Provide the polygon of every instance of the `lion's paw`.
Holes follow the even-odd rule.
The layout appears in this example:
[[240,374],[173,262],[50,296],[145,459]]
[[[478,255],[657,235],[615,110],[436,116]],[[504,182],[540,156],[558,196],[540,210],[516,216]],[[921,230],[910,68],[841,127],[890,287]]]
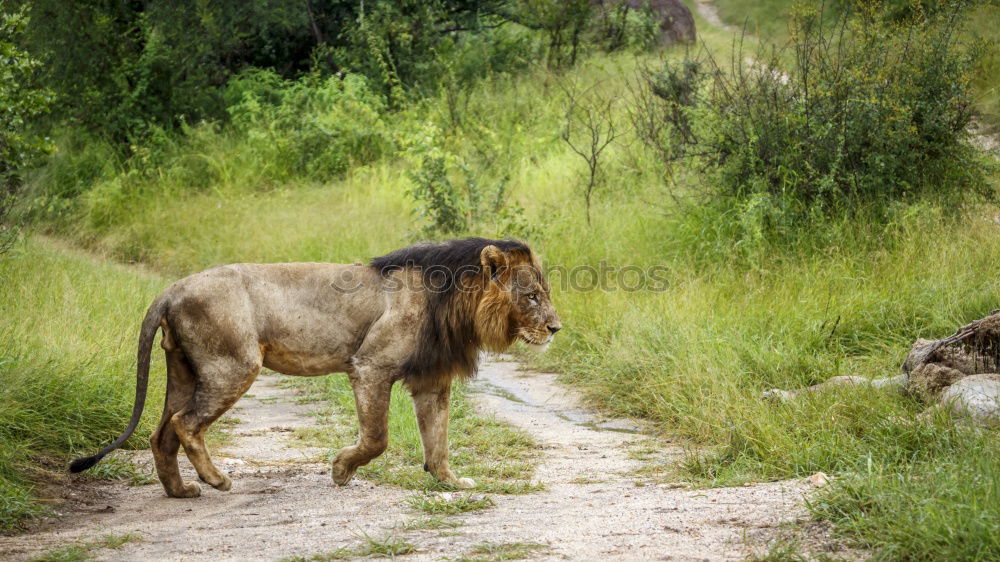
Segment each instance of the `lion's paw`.
[[197,482],[185,482],[178,494],[169,494],[170,496],[178,498],[195,498],[201,496],[202,488]]
[[334,483],[339,486],[345,486],[352,480],[354,472],[353,470],[349,471],[341,469],[338,466],[334,465],[331,472]]
[[466,477],[456,479],[455,486],[460,489],[471,489],[476,487],[476,483],[473,479]]
[[213,485],[214,488],[221,491],[227,491],[231,490],[232,482],[231,478],[225,475],[222,475],[222,482],[217,485]]

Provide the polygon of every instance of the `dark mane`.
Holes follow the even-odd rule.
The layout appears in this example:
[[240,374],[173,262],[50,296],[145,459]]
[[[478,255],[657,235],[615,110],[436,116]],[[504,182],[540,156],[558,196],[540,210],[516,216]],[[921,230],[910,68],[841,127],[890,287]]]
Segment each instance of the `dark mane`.
[[421,267],[426,272],[429,268],[447,270],[452,272],[473,267],[478,271],[480,266],[480,254],[486,246],[493,245],[505,252],[516,250],[531,252],[525,243],[512,239],[499,240],[471,237],[472,238],[456,239],[438,243],[430,242],[421,242],[395,251],[383,256],[372,259],[370,265],[384,275],[391,271],[411,267]]
[[461,296],[471,296],[467,290],[482,269],[480,259],[482,249],[491,244],[505,252],[521,252],[530,257],[530,248],[522,242],[514,240],[493,240],[482,238],[464,238],[439,243],[421,242],[374,259],[369,264],[383,276],[407,268],[420,269],[428,290],[424,321],[417,338],[417,346],[413,354],[403,363],[401,376],[410,383],[418,379],[441,376],[471,376],[475,372],[481,343],[476,333],[474,320],[475,302]]

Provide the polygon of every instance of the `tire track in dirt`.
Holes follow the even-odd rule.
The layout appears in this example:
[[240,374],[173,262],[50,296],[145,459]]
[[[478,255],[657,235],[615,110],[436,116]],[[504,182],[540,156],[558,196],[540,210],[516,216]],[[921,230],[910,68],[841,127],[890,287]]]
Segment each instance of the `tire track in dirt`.
[[[58,509],[67,516],[44,521],[25,534],[0,538],[2,558],[28,559],[43,552],[107,534],[137,533],[143,538],[115,550],[103,549],[90,553],[98,560],[219,560],[272,559],[320,554],[358,545],[362,536],[403,538],[418,548],[407,560],[435,560],[464,556],[481,544],[528,543],[541,546],[530,553],[533,559],[656,559],[705,560],[740,559],[748,554],[748,543],[764,543],[781,521],[802,516],[802,495],[809,487],[799,482],[775,482],[735,488],[692,490],[639,473],[647,465],[629,453],[637,447],[663,461],[677,460],[683,452],[679,446],[654,441],[631,421],[602,419],[583,407],[578,394],[555,381],[555,375],[519,371],[519,364],[501,358],[485,361],[471,388],[478,408],[529,432],[542,446],[536,479],[545,489],[528,495],[492,496],[494,508],[450,517],[459,527],[441,530],[404,530],[401,523],[420,517],[405,501],[413,492],[356,479],[344,488],[333,486],[322,448],[302,448],[291,440],[292,430],[318,424],[309,406],[295,403],[295,391],[278,385],[279,376],[263,374],[231,413],[240,420],[228,430],[232,438],[215,456],[217,464],[234,478],[231,492],[220,492],[204,485],[201,498],[167,499],[159,485],[132,487],[120,483],[80,479],[69,490],[69,501]],[[134,461],[149,465],[149,450],[130,453]],[[197,478],[182,454],[182,472],[187,480]]]
[[536,478],[546,489],[533,495],[498,498],[496,509],[462,516],[463,532],[475,542],[538,542],[551,548],[541,558],[566,559],[647,559],[702,560],[743,559],[748,553],[748,543],[766,542],[780,522],[805,515],[801,499],[810,486],[798,481],[776,482],[742,487],[691,490],[678,483],[663,483],[640,472],[648,464],[629,455],[629,449],[642,448],[661,461],[677,461],[685,454],[681,446],[654,441],[632,421],[601,418],[583,406],[579,394],[556,381],[556,375],[520,371],[517,363],[499,358],[485,363],[473,385],[481,409],[531,433],[541,444],[545,453],[536,472]]

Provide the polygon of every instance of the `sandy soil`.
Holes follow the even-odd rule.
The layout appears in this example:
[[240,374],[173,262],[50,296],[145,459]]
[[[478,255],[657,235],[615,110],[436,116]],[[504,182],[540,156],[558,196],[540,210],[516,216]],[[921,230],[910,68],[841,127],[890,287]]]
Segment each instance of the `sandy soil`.
[[[137,533],[143,538],[116,550],[98,549],[91,554],[101,560],[213,560],[276,559],[296,555],[308,556],[358,544],[363,533],[378,538],[393,535],[415,544],[419,551],[405,558],[415,560],[453,558],[470,552],[476,544],[526,542],[545,545],[531,554],[536,559],[631,559],[715,560],[745,558],[750,544],[758,548],[776,534],[776,524],[803,516],[802,499],[810,485],[800,482],[775,482],[735,488],[689,489],[681,483],[664,483],[636,472],[647,464],[628,453],[638,448],[664,462],[684,454],[678,446],[652,439],[635,422],[603,419],[582,407],[577,394],[556,382],[554,375],[519,371],[516,363],[500,359],[485,362],[473,389],[478,407],[531,433],[543,446],[535,480],[544,485],[543,491],[517,496],[494,496],[494,508],[451,517],[460,527],[443,530],[404,531],[399,525],[422,515],[407,506],[408,491],[356,480],[341,489],[332,484],[327,465],[316,461],[324,451],[294,443],[291,430],[316,423],[309,406],[295,403],[294,391],[277,386],[278,375],[262,375],[232,413],[240,421],[228,429],[233,438],[214,457],[233,476],[233,489],[225,494],[205,486],[202,498],[167,499],[158,484],[134,487],[119,483],[79,479],[64,488],[61,516],[45,520],[23,535],[0,537],[0,554],[4,559],[24,560],[45,551],[109,534]],[[182,469],[191,480],[196,476],[182,455]],[[132,456],[148,464],[149,451],[138,451]]]

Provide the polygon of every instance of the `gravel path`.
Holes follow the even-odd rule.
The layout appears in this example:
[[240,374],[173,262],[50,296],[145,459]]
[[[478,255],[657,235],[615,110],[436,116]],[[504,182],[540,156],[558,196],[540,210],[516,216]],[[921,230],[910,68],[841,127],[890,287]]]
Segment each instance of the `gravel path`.
[[[166,498],[159,485],[133,486],[80,478],[64,489],[60,516],[42,522],[26,534],[0,538],[0,558],[18,560],[108,534],[136,533],[142,538],[117,549],[95,549],[90,555],[101,560],[216,560],[277,559],[296,555],[309,556],[357,546],[364,536],[403,538],[419,549],[405,559],[434,560],[464,556],[482,544],[530,543],[532,559],[649,559],[704,560],[741,559],[748,554],[748,543],[763,545],[781,521],[802,516],[802,497],[809,485],[798,482],[775,482],[735,488],[693,490],[639,471],[650,464],[634,457],[649,456],[668,463],[684,453],[679,447],[651,439],[639,426],[624,420],[606,420],[583,408],[574,392],[555,382],[555,375],[523,372],[512,361],[487,360],[472,387],[478,407],[531,433],[543,447],[536,478],[544,490],[520,496],[493,496],[495,507],[448,518],[460,526],[439,530],[405,530],[399,525],[422,516],[406,505],[412,492],[356,479],[344,489],[333,486],[326,463],[317,462],[324,451],[295,444],[291,430],[317,423],[308,405],[294,403],[294,391],[277,386],[278,375],[262,375],[231,414],[240,420],[228,429],[233,439],[215,455],[219,465],[233,475],[233,489],[225,494],[205,486],[201,498],[182,500]],[[149,451],[132,452],[137,462],[148,463]],[[182,469],[189,480],[196,477],[182,454]]]
[[729,25],[722,21],[717,8],[712,0],[695,0],[694,3],[697,13],[710,24],[714,26],[733,33],[740,33],[740,29],[735,26]]

